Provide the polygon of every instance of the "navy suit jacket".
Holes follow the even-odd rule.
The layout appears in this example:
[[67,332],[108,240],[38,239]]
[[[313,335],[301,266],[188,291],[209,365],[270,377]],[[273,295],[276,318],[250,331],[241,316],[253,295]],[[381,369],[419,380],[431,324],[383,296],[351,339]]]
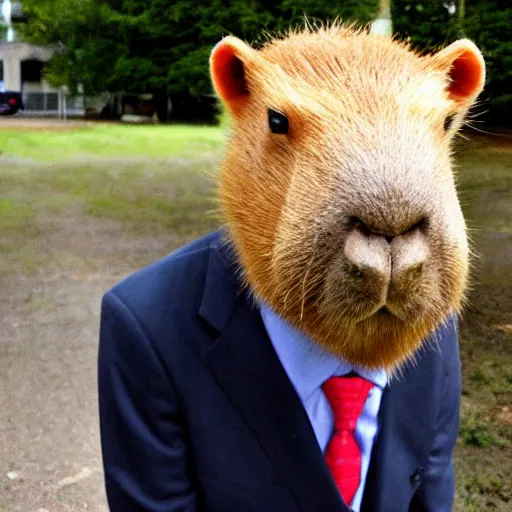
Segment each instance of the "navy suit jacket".
[[[329,473],[306,413],[271,344],[250,293],[242,288],[232,253],[218,231],[196,241],[120,282],[103,299],[99,357],[99,397],[101,434],[107,495],[112,512],[348,512]],[[452,456],[458,429],[460,386],[460,367],[455,320],[449,321],[417,355],[416,362],[391,381],[385,390],[379,414],[379,433],[373,449],[362,508],[363,512],[450,511],[452,506],[454,482]]]

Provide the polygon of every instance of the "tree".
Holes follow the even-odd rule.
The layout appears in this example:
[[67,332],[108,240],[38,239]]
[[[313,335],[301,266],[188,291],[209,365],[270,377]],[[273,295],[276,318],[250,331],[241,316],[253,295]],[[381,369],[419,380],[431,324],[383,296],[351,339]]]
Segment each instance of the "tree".
[[[330,19],[357,20],[366,24],[377,15],[380,0],[221,0],[148,0],[144,2],[131,0],[23,0],[28,22],[23,30],[28,41],[56,47],[58,51],[45,68],[45,75],[54,85],[66,84],[76,91],[80,83],[87,95],[105,91],[153,92],[160,116],[164,119],[167,108],[167,95],[171,95],[175,103],[191,108],[194,102],[212,93],[208,70],[208,57],[213,45],[225,35],[233,34],[257,45],[263,41],[262,32],[279,32],[302,23],[306,14],[311,19]],[[512,8],[507,0],[392,0],[391,5],[395,31],[403,37],[409,38],[413,46],[422,50],[431,50],[463,36],[473,39],[484,52],[488,68],[488,83],[483,98],[488,98],[490,112],[485,118],[494,122],[512,123]]]
[[449,43],[460,37],[467,37],[473,40],[483,52],[487,67],[487,83],[482,96],[484,106],[479,106],[480,110],[488,110],[483,119],[487,122],[512,125],[512,7],[508,0],[454,0],[450,1],[436,0],[422,0],[417,2],[409,0],[392,0],[392,10],[395,29],[402,37],[409,38],[413,47],[422,50],[432,50]]
[[87,95],[104,91],[153,92],[161,118],[165,117],[168,93],[175,97],[198,98],[212,93],[208,70],[208,56],[214,44],[227,34],[234,34],[250,42],[261,42],[260,33],[280,31],[303,22],[305,15],[323,20],[338,17],[347,20],[370,21],[377,11],[378,0],[348,0],[336,2],[324,0],[232,0],[228,2],[219,0],[200,0],[195,2],[188,0],[151,0],[144,2],[133,0],[25,0],[24,5],[28,21],[24,29],[25,37],[31,42],[55,46],[59,50],[45,68],[46,77],[54,84],[66,84],[76,91],[80,83]]
[[56,51],[54,57],[45,67],[45,76],[52,84],[69,86],[73,92],[77,91],[79,84],[84,87],[86,92],[91,94],[105,90],[107,83],[105,74],[97,71],[102,68],[107,68],[112,50],[113,42],[104,36],[104,25],[100,7],[95,0],[61,0],[57,2],[50,0],[24,0],[23,9],[27,22],[19,25],[19,29],[25,39],[35,44],[55,47]]
[[482,51],[486,60],[487,70],[487,83],[484,93],[483,99],[487,101],[485,106],[489,111],[485,116],[485,120],[496,124],[512,124],[512,5],[506,0],[487,0],[483,2],[478,2],[466,5],[466,14],[463,25],[463,29],[466,35],[475,41]]

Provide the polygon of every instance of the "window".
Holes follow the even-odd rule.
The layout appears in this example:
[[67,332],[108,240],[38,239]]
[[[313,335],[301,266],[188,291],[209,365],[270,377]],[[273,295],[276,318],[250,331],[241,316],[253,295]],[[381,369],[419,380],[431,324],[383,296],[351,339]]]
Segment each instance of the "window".
[[42,78],[42,74],[43,62],[36,60],[27,60],[21,62],[21,74],[23,82],[40,82]]

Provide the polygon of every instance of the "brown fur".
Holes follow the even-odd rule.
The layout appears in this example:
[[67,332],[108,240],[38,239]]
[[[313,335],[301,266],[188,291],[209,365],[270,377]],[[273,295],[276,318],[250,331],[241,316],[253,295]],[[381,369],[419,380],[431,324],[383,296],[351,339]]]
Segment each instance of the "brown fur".
[[[248,284],[258,298],[268,303],[278,314],[331,351],[358,365],[393,369],[411,357],[423,339],[453,311],[459,310],[467,280],[468,252],[464,222],[455,191],[451,158],[451,139],[483,85],[483,60],[469,42],[462,42],[433,56],[418,56],[405,45],[337,24],[329,27],[304,30],[270,42],[257,52],[233,37],[220,43],[212,55],[212,77],[217,90],[232,114],[233,124],[219,183],[222,208]],[[419,244],[428,254],[427,260],[412,271],[386,285],[379,282],[380,273],[354,273],[347,259],[350,234],[356,229],[353,218],[364,218],[376,233],[402,235],[418,222]],[[270,134],[267,119],[268,107],[286,113],[290,126],[289,135]],[[405,234],[393,245],[397,262],[408,243]],[[383,237],[371,235],[377,249],[369,251],[369,259],[376,258]],[[446,134],[443,121],[452,113],[457,117],[454,125]],[[357,250],[365,250],[364,241],[354,241]],[[385,301],[394,314],[380,310]]]

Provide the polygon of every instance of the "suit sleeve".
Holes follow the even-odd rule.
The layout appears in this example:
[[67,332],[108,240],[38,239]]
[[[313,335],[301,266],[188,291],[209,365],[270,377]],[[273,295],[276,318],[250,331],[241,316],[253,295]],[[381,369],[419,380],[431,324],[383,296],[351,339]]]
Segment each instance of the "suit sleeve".
[[196,512],[196,500],[189,473],[183,418],[172,382],[148,339],[134,316],[127,307],[112,291],[104,296],[102,308],[98,370],[99,405],[101,437],[107,496],[111,512]]
[[410,512],[451,512],[453,508],[455,485],[453,462],[453,452],[456,444],[459,426],[460,401],[461,393],[461,366],[458,346],[457,331],[453,320],[447,342],[451,348],[446,358],[448,362],[445,376],[438,417],[436,434],[430,452],[428,465],[424,475],[423,482],[416,493],[410,507]]

